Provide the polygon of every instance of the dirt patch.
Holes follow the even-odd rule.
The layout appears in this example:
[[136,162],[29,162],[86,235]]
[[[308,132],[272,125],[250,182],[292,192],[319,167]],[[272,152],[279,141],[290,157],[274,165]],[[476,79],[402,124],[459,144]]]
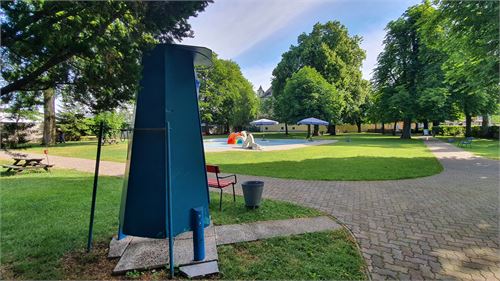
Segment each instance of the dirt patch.
[[[122,275],[112,275],[112,272],[118,261],[118,259],[107,259],[109,243],[101,242],[96,244],[90,253],[88,253],[84,250],[69,253],[62,258],[61,265],[64,279],[69,280],[164,280],[169,279],[169,275],[168,270],[162,269],[139,271],[132,271]],[[174,280],[186,279],[176,270],[176,275]],[[217,275],[204,277],[204,279],[218,279]],[[4,277],[3,272],[2,268],[2,277]],[[4,280],[11,278],[3,278]]]
[[0,280],[11,280],[16,279],[14,274],[7,266],[3,265],[1,266],[0,267]]
[[111,260],[107,258],[108,248],[108,244],[103,242],[96,244],[90,253],[87,253],[84,249],[76,252],[71,252],[65,255],[61,260],[62,271],[65,279],[70,279],[103,280],[122,280],[124,276],[115,276],[111,275],[112,271],[116,264],[117,260]]

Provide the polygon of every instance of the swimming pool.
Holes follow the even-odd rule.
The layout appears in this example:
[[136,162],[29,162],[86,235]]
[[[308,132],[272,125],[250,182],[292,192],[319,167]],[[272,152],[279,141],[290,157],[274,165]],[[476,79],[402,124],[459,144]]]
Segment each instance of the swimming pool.
[[[272,146],[283,145],[298,144],[302,144],[306,143],[306,140],[296,139],[269,139],[263,140],[259,139],[255,139],[256,143],[262,146]],[[241,144],[237,144],[231,145],[227,144],[227,138],[216,138],[212,139],[206,139],[202,142],[204,142],[204,147],[207,148],[220,148],[237,147],[241,147]]]
[[[308,141],[304,139],[269,139],[263,140],[259,138],[255,138],[256,143],[263,147],[264,150],[277,150],[290,149],[309,146],[326,144],[336,142],[332,140],[312,141]],[[220,151],[236,150],[241,149],[241,144],[237,144],[231,145],[227,144],[227,138],[216,138],[212,139],[207,139],[203,140],[205,151],[209,152]],[[250,149],[245,151],[251,151]]]

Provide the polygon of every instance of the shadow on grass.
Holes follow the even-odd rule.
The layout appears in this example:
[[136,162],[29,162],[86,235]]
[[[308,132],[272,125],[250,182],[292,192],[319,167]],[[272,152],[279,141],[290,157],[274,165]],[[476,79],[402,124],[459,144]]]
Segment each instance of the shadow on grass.
[[[86,247],[93,179],[92,175],[69,170],[55,170],[51,173],[38,173],[16,174],[2,178],[0,184],[0,195],[2,199],[0,206],[0,230],[2,234],[0,259],[3,273],[13,279],[56,280],[67,279],[63,257],[69,252],[83,252]],[[253,211],[245,208],[241,197],[237,196],[234,204],[231,195],[224,194],[222,212],[218,211],[219,194],[211,192],[211,215],[217,224],[248,222],[260,220],[280,219],[317,216],[322,214],[315,210],[280,201],[263,200],[263,208]],[[123,178],[102,176],[99,180],[99,187],[97,195],[94,231],[94,240],[96,245],[107,244],[117,230]]]
[[[59,264],[59,260],[65,252],[75,249],[83,249],[86,243],[89,218],[92,183],[92,177],[75,172],[67,172],[63,176],[61,171],[55,171],[51,173],[36,173],[18,174],[1,179],[1,191],[2,203],[0,207],[2,241],[1,264],[7,266],[15,278],[24,279],[62,279]],[[118,214],[121,191],[121,179],[106,177],[101,177],[99,187],[95,220],[94,236],[96,241],[107,240],[117,230]]]
[[428,176],[440,173],[444,169],[435,157],[413,157],[409,158],[399,157],[373,157],[359,156],[357,157],[323,158],[313,159],[309,159],[298,161],[278,161],[255,163],[223,164],[219,164],[225,173],[232,173],[283,178],[313,180],[347,180],[351,181],[364,180],[388,180],[414,178]]

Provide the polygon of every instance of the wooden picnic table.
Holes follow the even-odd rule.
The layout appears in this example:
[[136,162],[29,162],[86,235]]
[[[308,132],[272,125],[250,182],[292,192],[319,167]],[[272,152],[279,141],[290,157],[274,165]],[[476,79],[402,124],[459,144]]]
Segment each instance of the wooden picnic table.
[[45,158],[39,158],[19,157],[11,157],[14,161],[14,163],[10,165],[1,165],[6,168],[7,168],[7,172],[14,170],[18,172],[22,172],[23,170],[32,169],[43,169],[47,171],[49,171],[49,167],[50,168],[54,166],[52,165],[41,163],[44,159]]

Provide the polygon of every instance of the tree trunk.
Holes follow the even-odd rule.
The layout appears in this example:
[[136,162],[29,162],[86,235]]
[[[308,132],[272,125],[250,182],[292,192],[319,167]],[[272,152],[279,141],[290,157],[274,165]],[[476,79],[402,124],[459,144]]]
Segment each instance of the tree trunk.
[[53,88],[48,89],[44,90],[44,114],[43,137],[43,145],[54,145],[56,141],[55,106],[55,92]]
[[439,126],[440,125],[440,121],[436,120],[434,120],[432,122],[434,127],[435,126]]
[[429,123],[427,119],[426,118],[423,122],[423,127],[424,131],[426,128],[428,131],[429,127]]
[[310,131],[310,125],[307,125],[307,134],[306,138],[310,138],[311,136],[311,131],[310,133],[311,129]]
[[204,129],[205,135],[210,135],[210,131],[208,122],[205,122],[205,127]]
[[362,123],[361,120],[357,120],[356,122],[357,130],[358,133],[361,133],[361,127]]
[[396,134],[397,122],[399,121],[395,121],[393,127],[392,135],[395,136]]
[[385,133],[385,124],[383,121],[381,124],[381,134],[384,135]]
[[485,114],[487,115],[483,115],[483,118],[481,126],[481,136],[484,137],[488,137],[488,131],[490,124],[489,115]]
[[314,125],[313,129],[314,127],[313,136],[319,136],[319,125]]
[[409,118],[404,118],[403,121],[403,128],[401,136],[401,139],[411,139],[411,119]]
[[419,126],[418,122],[419,121],[415,122],[415,132],[416,134],[419,133]]
[[466,114],[466,121],[465,136],[467,137],[471,137],[472,135],[471,122],[472,124],[472,115],[470,114]]
[[328,134],[332,135],[336,135],[336,125],[334,124],[329,124],[328,127],[327,132],[328,130]]
[[285,135],[288,136],[288,125],[289,124],[285,123]]

